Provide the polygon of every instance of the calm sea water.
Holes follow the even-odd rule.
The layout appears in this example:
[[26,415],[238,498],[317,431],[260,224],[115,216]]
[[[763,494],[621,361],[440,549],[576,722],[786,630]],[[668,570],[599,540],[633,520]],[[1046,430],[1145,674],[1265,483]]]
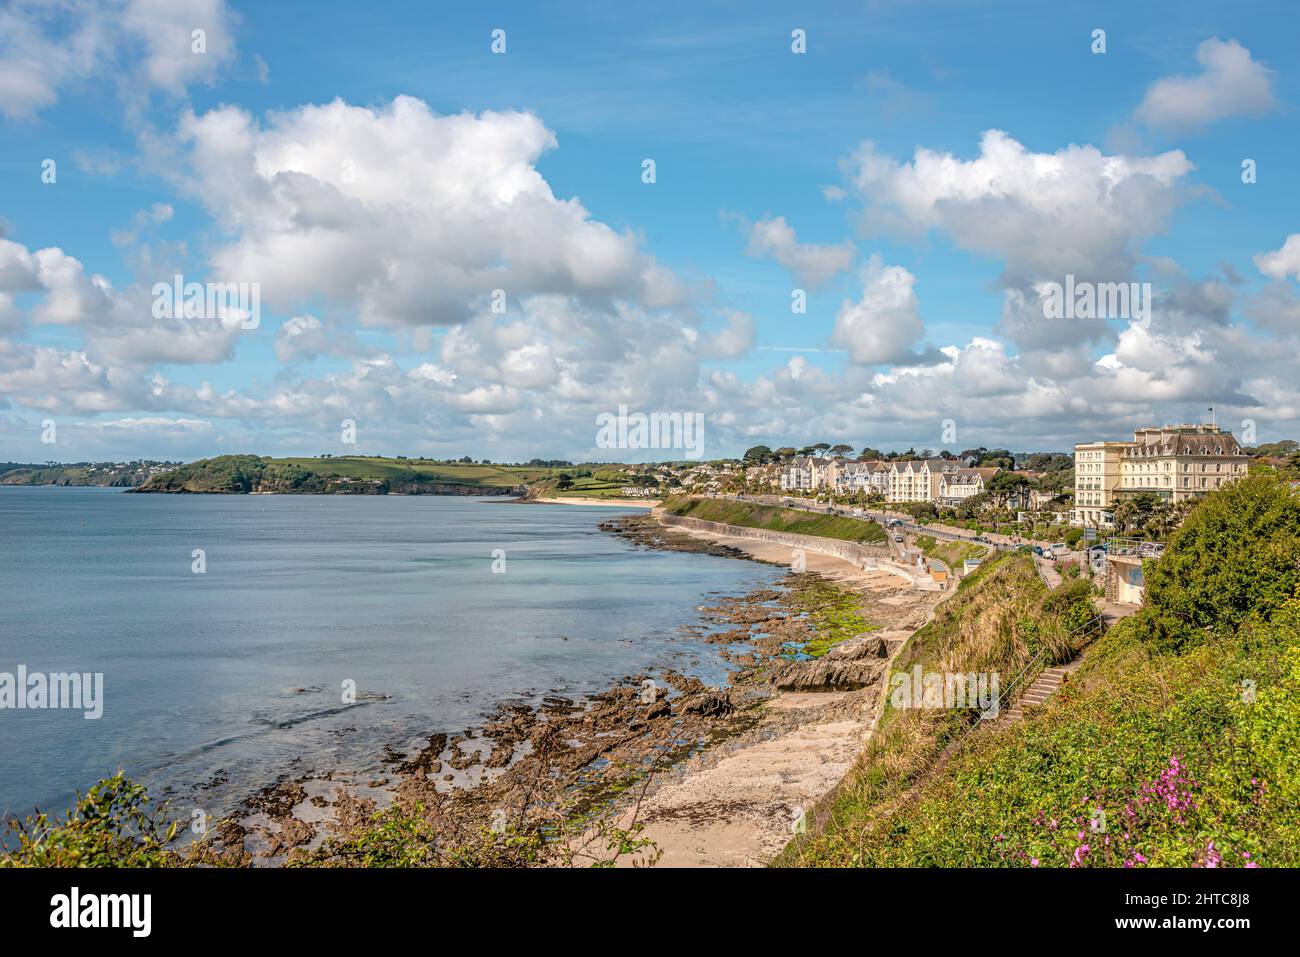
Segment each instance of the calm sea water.
[[[756,564],[698,555],[638,550],[595,527],[620,509],[521,505],[501,501],[445,497],[227,496],[130,495],[108,488],[0,487],[0,670],[104,672],[104,717],[86,721],[80,711],[0,711],[0,811],[65,808],[76,791],[122,767],[162,796],[186,801],[201,792],[205,808],[216,811],[285,773],[331,769],[374,770],[383,744],[407,745],[419,735],[468,729],[501,700],[592,693],[624,675],[672,664],[714,678],[722,667],[710,645],[684,636],[683,625],[699,622],[696,606],[720,594],[737,594],[775,579],[776,571]],[[354,680],[360,703],[344,707],[342,682]],[[206,574],[192,573],[194,549],[206,552]],[[505,550],[505,574],[493,574],[493,549]]]

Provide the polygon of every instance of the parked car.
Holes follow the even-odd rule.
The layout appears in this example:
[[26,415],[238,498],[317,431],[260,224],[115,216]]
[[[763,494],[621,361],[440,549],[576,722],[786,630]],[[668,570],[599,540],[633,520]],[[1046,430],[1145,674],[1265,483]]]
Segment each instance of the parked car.
[[895,543],[901,543],[905,540],[901,533],[895,533],[894,538]]

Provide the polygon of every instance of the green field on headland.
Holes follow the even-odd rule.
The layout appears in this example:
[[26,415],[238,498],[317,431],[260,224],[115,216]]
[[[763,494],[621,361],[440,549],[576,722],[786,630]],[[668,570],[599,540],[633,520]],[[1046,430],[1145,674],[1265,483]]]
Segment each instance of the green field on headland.
[[362,456],[272,458],[252,455],[226,455],[189,463],[154,477],[137,490],[142,492],[245,493],[349,493],[372,494],[436,492],[503,493],[552,474],[554,469],[402,458]]

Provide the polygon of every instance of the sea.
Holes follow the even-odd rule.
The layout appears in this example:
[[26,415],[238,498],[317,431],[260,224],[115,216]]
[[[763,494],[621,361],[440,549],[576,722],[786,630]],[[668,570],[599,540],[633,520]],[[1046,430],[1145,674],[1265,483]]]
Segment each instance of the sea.
[[600,521],[637,510],[595,506],[523,505],[501,498],[422,496],[342,496],[132,494],[109,488],[0,486],[0,676],[74,674],[88,676],[75,707],[0,708],[0,814],[60,813],[95,782],[122,770],[159,800],[221,816],[252,792],[290,776],[320,773],[380,774],[383,748],[410,749],[433,733],[469,731],[503,701],[537,703],[550,694],[582,699],[627,675],[677,668],[716,684],[726,673],[716,648],[700,638],[701,606],[775,582],[780,570],[755,563],[699,554],[641,549],[597,527]]

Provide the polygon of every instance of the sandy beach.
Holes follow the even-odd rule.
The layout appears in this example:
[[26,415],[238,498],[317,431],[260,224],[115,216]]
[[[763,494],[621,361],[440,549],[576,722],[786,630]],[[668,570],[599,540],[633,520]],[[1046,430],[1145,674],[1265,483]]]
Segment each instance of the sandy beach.
[[659,499],[641,499],[637,498],[615,499],[575,497],[537,497],[518,500],[524,504],[546,504],[621,507],[652,508],[661,504]]
[[[818,799],[831,790],[850,769],[874,727],[883,702],[878,685],[846,692],[778,692],[766,702],[762,721],[745,735],[694,757],[651,789],[637,810],[636,819],[646,824],[641,836],[650,840],[661,854],[656,866],[762,866],[785,845]],[[870,620],[881,629],[873,634],[886,640],[889,654],[883,673],[914,630],[926,622],[945,593],[914,589],[890,573],[864,570],[843,559],[807,552],[806,569],[851,587],[861,593]],[[767,562],[790,563],[790,547],[691,530],[691,536],[728,546]],[[623,823],[632,823],[631,811]]]

